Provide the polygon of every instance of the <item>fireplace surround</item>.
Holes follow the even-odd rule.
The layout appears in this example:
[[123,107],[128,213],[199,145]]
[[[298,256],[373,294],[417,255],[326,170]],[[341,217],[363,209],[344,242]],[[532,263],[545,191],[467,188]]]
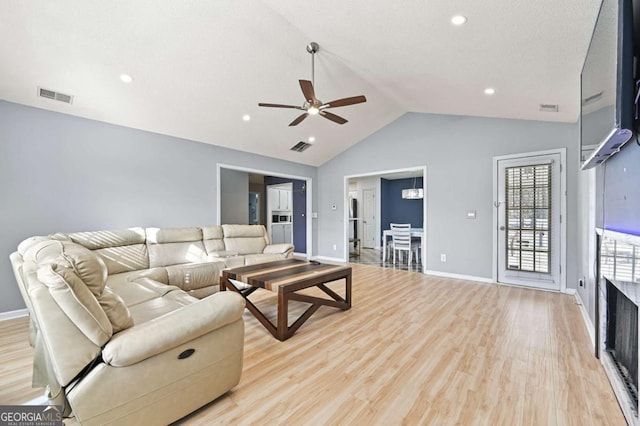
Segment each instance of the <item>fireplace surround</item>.
[[597,315],[596,322],[596,354],[600,359],[627,421],[631,425],[640,425],[638,414],[638,348],[638,306],[640,302],[640,236],[607,230],[598,229],[597,243],[598,247],[597,263],[596,308]]

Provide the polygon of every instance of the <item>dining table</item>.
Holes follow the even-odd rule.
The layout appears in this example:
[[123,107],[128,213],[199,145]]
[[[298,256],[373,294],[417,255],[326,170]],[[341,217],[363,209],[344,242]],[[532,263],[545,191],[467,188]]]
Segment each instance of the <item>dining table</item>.
[[[411,228],[410,233],[412,238],[420,238],[420,247],[421,259],[422,257],[423,249],[424,245],[424,241],[425,235],[424,228]],[[391,237],[392,233],[391,229],[383,230],[383,237],[382,241],[383,245],[383,260],[387,259],[387,240]]]

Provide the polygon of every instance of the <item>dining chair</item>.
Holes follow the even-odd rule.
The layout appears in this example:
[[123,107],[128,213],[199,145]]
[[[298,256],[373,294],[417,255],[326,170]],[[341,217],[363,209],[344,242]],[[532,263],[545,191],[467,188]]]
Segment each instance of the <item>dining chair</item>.
[[420,246],[412,243],[411,232],[411,224],[403,224],[391,223],[390,226],[392,239],[393,261],[394,266],[396,262],[396,254],[400,252],[408,252],[408,265],[410,266],[412,263],[413,251]]

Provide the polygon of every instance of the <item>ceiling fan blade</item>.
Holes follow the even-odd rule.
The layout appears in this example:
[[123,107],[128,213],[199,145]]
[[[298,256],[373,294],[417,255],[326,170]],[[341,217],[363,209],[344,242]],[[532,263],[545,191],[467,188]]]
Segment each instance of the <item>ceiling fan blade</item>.
[[300,86],[303,93],[305,97],[305,100],[310,101],[315,104],[317,101],[314,90],[312,82],[307,80],[299,80]]
[[291,126],[295,126],[297,125],[305,119],[308,115],[306,112],[299,116],[293,121],[288,125]]
[[287,105],[280,104],[264,103],[259,103],[258,106],[263,107],[267,107],[284,108],[299,109],[303,109],[299,106]]
[[353,97],[345,98],[332,101],[324,104],[325,108],[330,108],[341,107],[361,103],[366,102],[366,96],[355,96]]
[[349,121],[341,117],[326,111],[320,111],[319,114],[325,118],[326,118],[339,124],[344,124],[348,122]]

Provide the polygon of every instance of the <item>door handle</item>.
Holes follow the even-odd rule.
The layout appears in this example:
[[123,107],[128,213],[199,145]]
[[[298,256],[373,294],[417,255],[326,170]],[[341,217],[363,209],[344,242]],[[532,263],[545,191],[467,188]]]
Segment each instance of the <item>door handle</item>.
[[499,230],[504,231],[505,230],[505,226],[501,226],[500,225]]

